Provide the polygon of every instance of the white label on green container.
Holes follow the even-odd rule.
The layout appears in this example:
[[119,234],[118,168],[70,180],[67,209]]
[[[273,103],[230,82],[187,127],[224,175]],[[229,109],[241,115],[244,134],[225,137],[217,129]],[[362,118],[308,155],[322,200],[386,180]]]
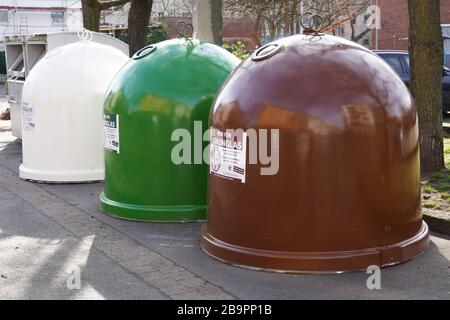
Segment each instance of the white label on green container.
[[246,146],[247,134],[242,131],[224,131],[212,128],[211,129],[210,160],[210,173],[213,175],[232,180],[239,181],[245,184],[246,176]]
[[23,129],[27,131],[34,131],[34,130],[36,126],[34,119],[34,107],[30,104],[26,102],[24,102],[23,101],[21,111],[22,109],[22,119]]
[[104,136],[105,142],[104,146],[106,150],[109,150],[118,153],[120,152],[120,148],[119,127],[119,115],[115,114],[104,114]]

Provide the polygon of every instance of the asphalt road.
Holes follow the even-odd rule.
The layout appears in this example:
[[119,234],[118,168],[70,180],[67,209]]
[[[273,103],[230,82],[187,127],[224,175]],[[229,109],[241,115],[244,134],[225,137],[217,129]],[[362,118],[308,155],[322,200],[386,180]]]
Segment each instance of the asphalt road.
[[7,132],[0,132],[0,299],[212,299],[217,298],[222,299],[450,299],[450,239],[434,234],[430,248],[423,255],[408,263],[381,270],[381,290],[368,290],[366,283],[368,276],[366,272],[326,275],[292,275],[267,273],[241,269],[218,262],[202,252],[199,246],[200,223],[186,224],[157,224],[132,222],[114,219],[101,213],[98,208],[102,184],[43,185],[22,181],[16,176],[21,162],[21,145]]

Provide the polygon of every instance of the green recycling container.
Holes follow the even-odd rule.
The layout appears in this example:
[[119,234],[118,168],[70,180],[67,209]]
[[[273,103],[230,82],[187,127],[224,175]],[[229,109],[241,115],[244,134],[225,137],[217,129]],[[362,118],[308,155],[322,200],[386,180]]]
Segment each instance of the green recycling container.
[[[123,219],[143,221],[179,222],[205,220],[206,216],[207,186],[208,167],[199,153],[207,147],[207,141],[202,140],[203,134],[208,128],[209,113],[216,95],[228,76],[240,62],[238,58],[219,46],[188,38],[181,38],[167,41],[146,47],[139,51],[119,73],[110,86],[106,95],[104,107],[105,141],[105,186],[100,198],[102,212]],[[178,154],[183,158],[174,161],[173,154]],[[185,148],[177,153],[182,144]]]

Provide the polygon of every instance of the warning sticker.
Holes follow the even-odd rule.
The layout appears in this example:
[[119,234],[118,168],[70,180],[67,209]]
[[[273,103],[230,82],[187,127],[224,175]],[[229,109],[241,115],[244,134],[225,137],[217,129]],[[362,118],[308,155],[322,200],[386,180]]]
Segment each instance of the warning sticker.
[[34,131],[35,127],[36,127],[34,119],[34,107],[30,104],[26,102],[22,102],[22,119],[23,129],[29,131]]
[[239,181],[245,184],[246,172],[246,149],[247,134],[241,130],[231,131],[222,131],[217,129],[211,128],[210,160],[210,173],[214,175],[233,180]]
[[119,115],[115,114],[104,114],[104,133],[105,143],[104,145],[105,149],[116,152],[116,153],[120,153],[119,127]]

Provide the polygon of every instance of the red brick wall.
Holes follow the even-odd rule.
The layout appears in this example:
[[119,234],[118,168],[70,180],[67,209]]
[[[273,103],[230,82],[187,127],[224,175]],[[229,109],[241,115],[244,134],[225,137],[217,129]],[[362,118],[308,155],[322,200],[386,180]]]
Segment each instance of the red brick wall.
[[[408,41],[404,38],[408,38],[409,17],[408,12],[408,0],[378,0],[378,5],[381,10],[381,30],[379,30],[379,49],[384,50],[391,50],[395,49],[400,50],[408,50]],[[444,24],[450,24],[450,0],[441,0],[441,22]],[[372,33],[372,48],[375,48],[375,30]]]
[[239,40],[245,43],[247,49],[254,49],[257,45],[256,39],[262,37],[262,32],[260,27],[255,30],[255,20],[251,18],[244,18],[236,19],[224,18],[224,31],[223,39],[224,43],[233,43]]

